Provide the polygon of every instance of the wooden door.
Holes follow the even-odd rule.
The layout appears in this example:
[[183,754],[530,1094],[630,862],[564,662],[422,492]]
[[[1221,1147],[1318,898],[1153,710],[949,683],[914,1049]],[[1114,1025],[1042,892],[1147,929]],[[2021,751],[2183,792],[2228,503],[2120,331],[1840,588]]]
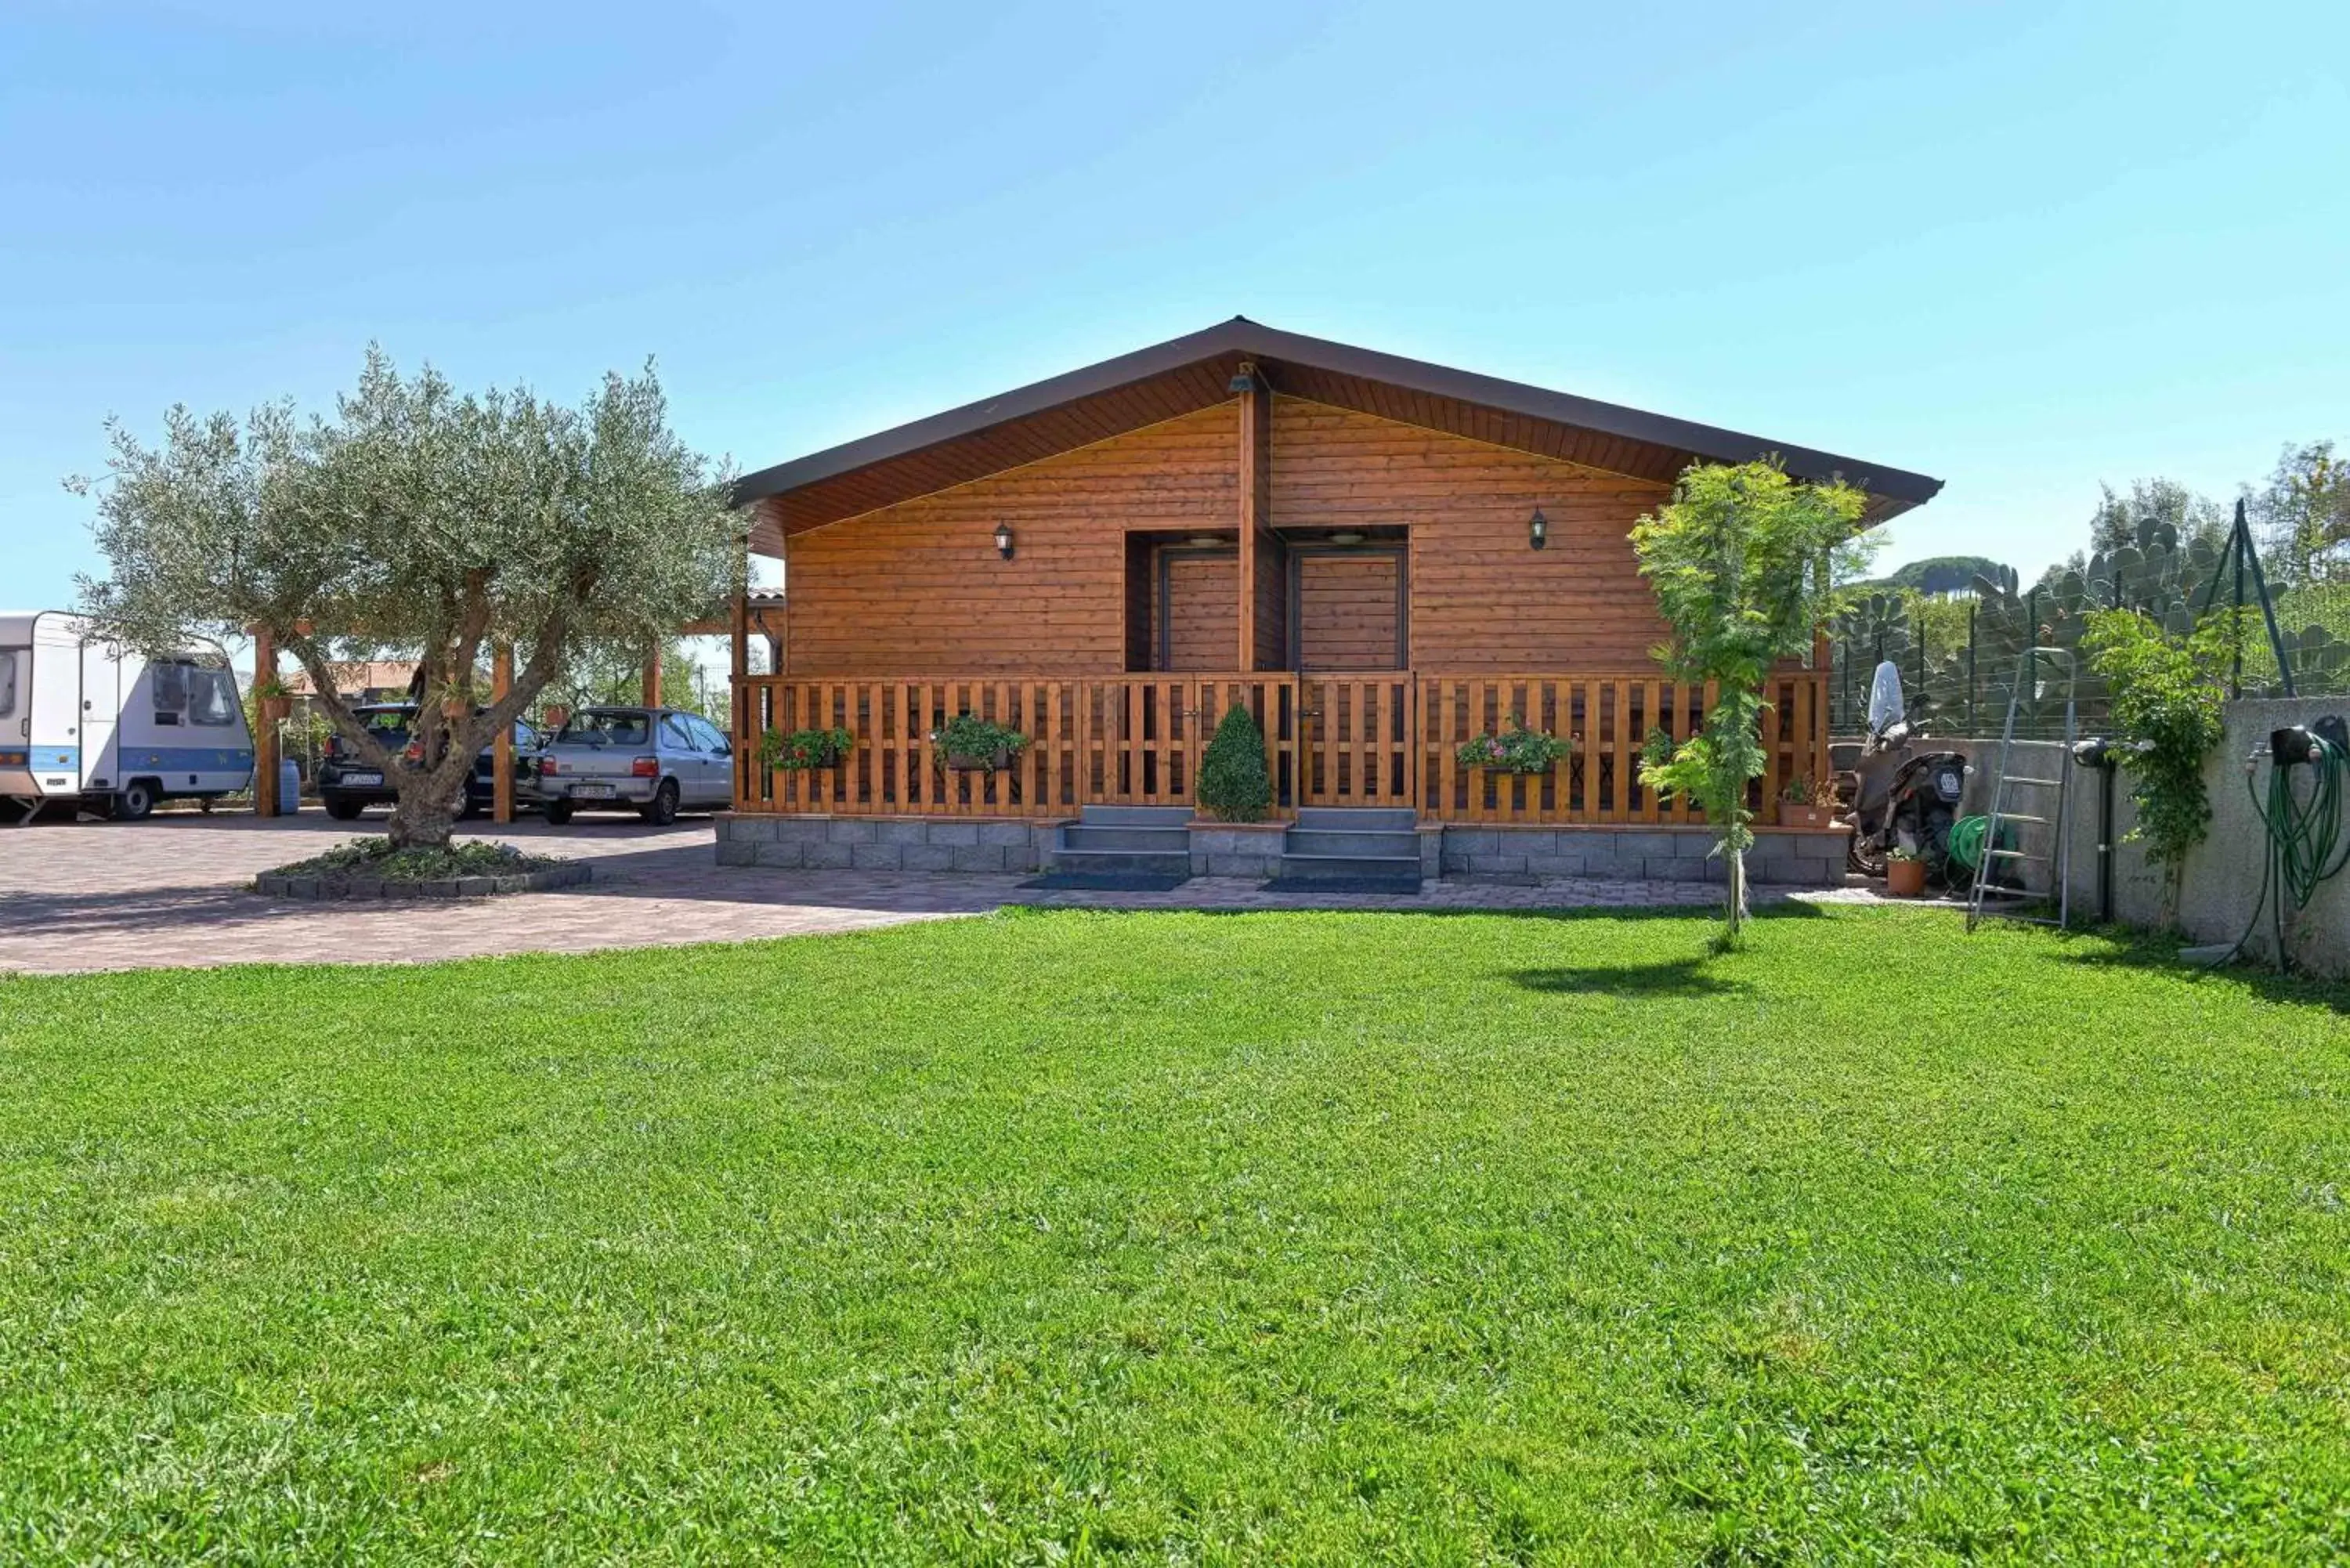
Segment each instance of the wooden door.
[[1296,667],[1302,671],[1399,670],[1406,667],[1403,556],[1400,548],[1329,551],[1302,549],[1293,556],[1293,618]]
[[1167,550],[1160,553],[1157,611],[1156,667],[1164,671],[1226,671],[1239,668],[1238,562],[1236,553]]

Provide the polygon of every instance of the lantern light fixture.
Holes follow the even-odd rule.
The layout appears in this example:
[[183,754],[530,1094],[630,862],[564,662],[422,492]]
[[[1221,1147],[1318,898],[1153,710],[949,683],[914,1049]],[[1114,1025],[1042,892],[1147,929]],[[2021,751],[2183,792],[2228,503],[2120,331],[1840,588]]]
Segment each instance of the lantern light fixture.
[[1546,548],[1548,530],[1547,518],[1538,504],[1531,515],[1529,525],[1529,536],[1530,547],[1535,550]]
[[1008,522],[999,522],[994,531],[993,541],[1000,558],[1009,561],[1014,556],[1014,534]]

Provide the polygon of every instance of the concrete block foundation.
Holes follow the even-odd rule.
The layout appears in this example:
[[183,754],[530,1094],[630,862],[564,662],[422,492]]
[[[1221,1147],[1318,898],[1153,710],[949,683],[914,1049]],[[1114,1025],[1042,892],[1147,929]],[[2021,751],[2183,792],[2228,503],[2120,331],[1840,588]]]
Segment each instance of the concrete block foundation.
[[[1034,873],[1044,864],[1062,819],[1020,821],[721,815],[717,820],[717,864],[794,868],[944,873]],[[1711,833],[1702,828],[1422,825],[1417,829],[1423,877],[1563,878],[1721,883],[1725,874]],[[1747,864],[1755,884],[1835,887],[1844,875],[1846,836],[1843,832],[1761,828]],[[1284,825],[1195,822],[1190,825],[1191,875],[1263,879],[1275,875],[1283,851]]]

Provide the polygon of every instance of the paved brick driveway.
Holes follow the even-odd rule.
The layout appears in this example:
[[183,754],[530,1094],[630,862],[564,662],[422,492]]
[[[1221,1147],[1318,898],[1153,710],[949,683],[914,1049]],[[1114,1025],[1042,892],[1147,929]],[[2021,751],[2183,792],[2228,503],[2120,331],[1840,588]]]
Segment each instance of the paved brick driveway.
[[705,820],[658,830],[624,819],[579,818],[560,830],[532,819],[504,828],[467,825],[465,836],[511,840],[538,853],[591,859],[595,877],[585,888],[484,900],[400,905],[282,902],[244,890],[255,872],[317,853],[359,830],[311,811],[293,818],[165,814],[138,825],[53,822],[0,830],[0,970],[47,972],[249,962],[369,962],[747,940],[848,930],[986,912],[1013,902],[1120,908],[1336,908],[1418,909],[1477,908],[1664,907],[1708,898],[1710,889],[1687,884],[1555,881],[1531,888],[1440,882],[1420,896],[1266,894],[1253,880],[1201,878],[1161,895],[1022,890],[1018,876],[783,870],[715,866],[712,829]]

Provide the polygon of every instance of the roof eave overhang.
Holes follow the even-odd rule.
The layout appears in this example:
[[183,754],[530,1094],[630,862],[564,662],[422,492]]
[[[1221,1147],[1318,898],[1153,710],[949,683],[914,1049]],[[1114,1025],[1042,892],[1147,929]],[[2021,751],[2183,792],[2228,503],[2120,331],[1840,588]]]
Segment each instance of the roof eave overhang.
[[1247,358],[1266,366],[1270,382],[1280,391],[1284,365],[1377,382],[1513,416],[1589,432],[1703,461],[1737,462],[1774,456],[1801,480],[1843,479],[1871,496],[1866,521],[1879,523],[1935,497],[1944,482],[1925,475],[1810,448],[1273,328],[1241,317],[1207,328],[754,472],[738,481],[733,496],[737,505],[752,504],[1184,369],[1222,358]]

